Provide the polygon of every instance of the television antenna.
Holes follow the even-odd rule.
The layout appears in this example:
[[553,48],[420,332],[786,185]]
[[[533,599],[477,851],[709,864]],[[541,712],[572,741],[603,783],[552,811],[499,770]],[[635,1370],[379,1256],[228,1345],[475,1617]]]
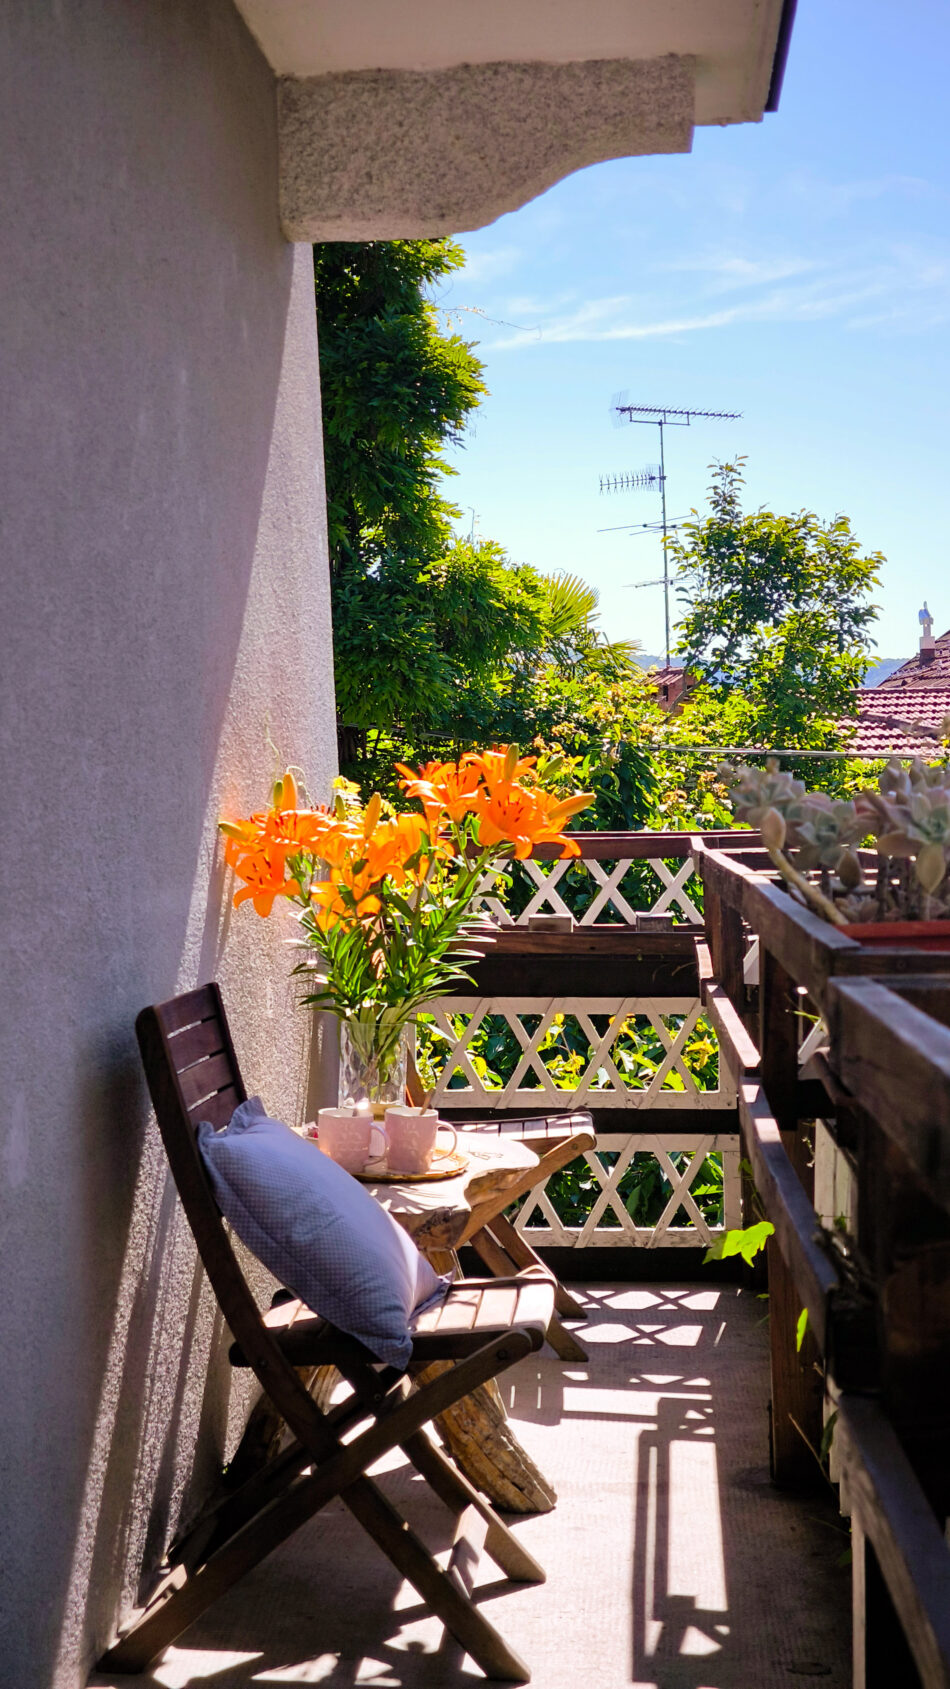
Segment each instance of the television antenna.
[[[664,429],[668,426],[690,427],[694,420],[740,420],[742,414],[702,410],[692,410],[630,404],[626,392],[614,394],[610,409],[615,428],[631,423],[658,426],[660,463],[638,471],[601,477],[600,492],[605,492],[659,489],[661,497],[661,521],[653,524],[629,524],[633,528],[662,532],[664,607],[666,661],[669,666],[671,655],[668,551],[668,535],[678,524],[669,522],[667,515]],[[658,581],[634,583],[638,586],[662,584]]]

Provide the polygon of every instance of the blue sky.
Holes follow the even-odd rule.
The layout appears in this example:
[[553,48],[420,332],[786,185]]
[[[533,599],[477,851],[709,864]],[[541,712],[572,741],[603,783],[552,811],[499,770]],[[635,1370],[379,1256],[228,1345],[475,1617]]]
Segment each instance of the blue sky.
[[946,416],[950,370],[950,145],[946,84],[950,55],[950,8],[941,0],[800,0],[780,109],[758,125],[696,130],[692,155],[614,161],[583,170],[490,227],[460,237],[469,261],[439,297],[449,319],[478,344],[490,392],[453,463],[459,472],[445,490],[516,559],[578,572],[600,590],[602,623],[612,637],[637,637],[648,652],[662,649],[662,592],[627,585],[659,574],[659,541],[598,529],[657,518],[659,501],[651,492],[600,496],[600,474],[639,469],[656,461],[656,429],[611,427],[610,397],[626,389],[631,402],[742,412],[742,422],[702,422],[667,434],[668,499],[671,517],[703,504],[711,460],[746,454],[746,504],[847,514],[864,548],[884,552],[878,655],[909,655],[917,643],[917,609],[926,595],[940,633],[950,626],[950,500]]

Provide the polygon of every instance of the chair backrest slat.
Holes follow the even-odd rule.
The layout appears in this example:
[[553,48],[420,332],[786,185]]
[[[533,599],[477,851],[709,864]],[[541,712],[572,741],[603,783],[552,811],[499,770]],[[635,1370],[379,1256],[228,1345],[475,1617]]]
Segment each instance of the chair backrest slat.
[[199,1121],[207,1121],[217,1129],[227,1126],[236,1108],[244,1099],[234,1086],[228,1086],[193,1105],[188,1112],[191,1120],[195,1123]]
[[217,1018],[215,1000],[210,986],[203,986],[165,1002],[161,1005],[162,1023],[166,1031],[171,1034],[195,1023]]
[[224,1048],[220,1022],[216,1018],[196,1023],[173,1035],[171,1041],[177,1070],[180,1074],[188,1067],[209,1056],[219,1053]]
[[321,1415],[266,1325],[239,1264],[219,1210],[196,1141],[195,1124],[208,1119],[216,1128],[227,1124],[236,1106],[247,1099],[218,987],[212,984],[142,1011],[136,1020],[136,1031],[157,1120],[174,1179],[205,1269],[227,1324],[247,1360],[296,1435],[309,1439],[324,1435]]
[[[219,1090],[235,1087],[235,1077],[231,1060],[227,1051],[222,1050],[215,1054],[204,1058],[183,1070],[178,1069],[178,1078],[184,1100],[189,1113],[195,1113],[195,1105],[199,1104]],[[172,1047],[177,1061],[178,1053],[172,1040]]]

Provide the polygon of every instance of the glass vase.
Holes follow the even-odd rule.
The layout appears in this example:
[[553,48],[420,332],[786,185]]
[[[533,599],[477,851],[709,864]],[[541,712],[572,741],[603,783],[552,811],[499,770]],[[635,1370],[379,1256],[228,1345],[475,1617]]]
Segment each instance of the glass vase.
[[407,1072],[411,1028],[408,1022],[402,1027],[396,1046],[383,1057],[363,1024],[356,1030],[344,1018],[340,1024],[339,1101],[341,1105],[369,1100],[375,1113],[381,1117],[386,1107],[405,1103]]

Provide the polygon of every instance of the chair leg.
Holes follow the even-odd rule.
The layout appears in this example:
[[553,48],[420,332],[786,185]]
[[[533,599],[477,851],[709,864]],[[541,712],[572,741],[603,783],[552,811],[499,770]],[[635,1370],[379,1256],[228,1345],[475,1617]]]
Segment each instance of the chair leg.
[[[518,1269],[507,1243],[503,1246],[494,1235],[498,1229],[498,1216],[491,1223],[491,1228],[486,1227],[472,1236],[469,1241],[471,1246],[495,1276],[506,1277]],[[553,1313],[546,1331],[546,1339],[559,1358],[568,1361],[584,1361],[588,1359],[587,1351],[575,1336],[564,1327],[557,1313]],[[530,1246],[525,1246],[525,1252],[538,1266],[544,1266]],[[526,1260],[522,1265],[530,1264]]]
[[[144,1670],[147,1665],[242,1575],[293,1533],[325,1500],[303,1510],[292,1493],[269,1509],[282,1517],[256,1521],[242,1530],[191,1577],[182,1566],[172,1572],[138,1623],[101,1659],[100,1670],[135,1673]],[[370,1479],[360,1477],[341,1497],[358,1521],[456,1639],[489,1676],[516,1683],[527,1683],[530,1675],[525,1666],[436,1561]],[[312,1481],[302,1480],[302,1488],[312,1488]]]
[[485,1550],[502,1572],[514,1582],[539,1584],[546,1581],[546,1572],[523,1546],[511,1530],[497,1515],[491,1505],[435,1444],[426,1431],[422,1430],[402,1444],[404,1452],[435,1493],[451,1511],[457,1514],[473,1506],[487,1523]]
[[[516,1266],[520,1270],[530,1265],[544,1265],[540,1257],[505,1215],[501,1214],[491,1221],[491,1228],[497,1239]],[[558,1280],[555,1295],[556,1312],[563,1317],[570,1318],[586,1319],[587,1311],[582,1303]]]
[[309,1474],[268,1502],[193,1570],[179,1564],[165,1578],[134,1625],[101,1660],[103,1670],[139,1672],[227,1590],[332,1499],[338,1495],[486,1673],[516,1682],[528,1681],[523,1665],[482,1618],[471,1610],[467,1619],[458,1610],[464,1599],[371,1480],[363,1476],[364,1470],[389,1449],[400,1445],[451,1402],[530,1352],[532,1345],[526,1333],[515,1330],[484,1347],[411,1396],[347,1445],[340,1445]]
[[468,1528],[473,1510],[466,1510],[460,1521],[449,1570],[444,1573],[427,1549],[369,1480],[362,1481],[356,1507],[347,1494],[344,1498],[368,1533],[489,1679],[521,1684],[530,1682],[530,1670],[468,1598],[466,1571],[471,1565]]

